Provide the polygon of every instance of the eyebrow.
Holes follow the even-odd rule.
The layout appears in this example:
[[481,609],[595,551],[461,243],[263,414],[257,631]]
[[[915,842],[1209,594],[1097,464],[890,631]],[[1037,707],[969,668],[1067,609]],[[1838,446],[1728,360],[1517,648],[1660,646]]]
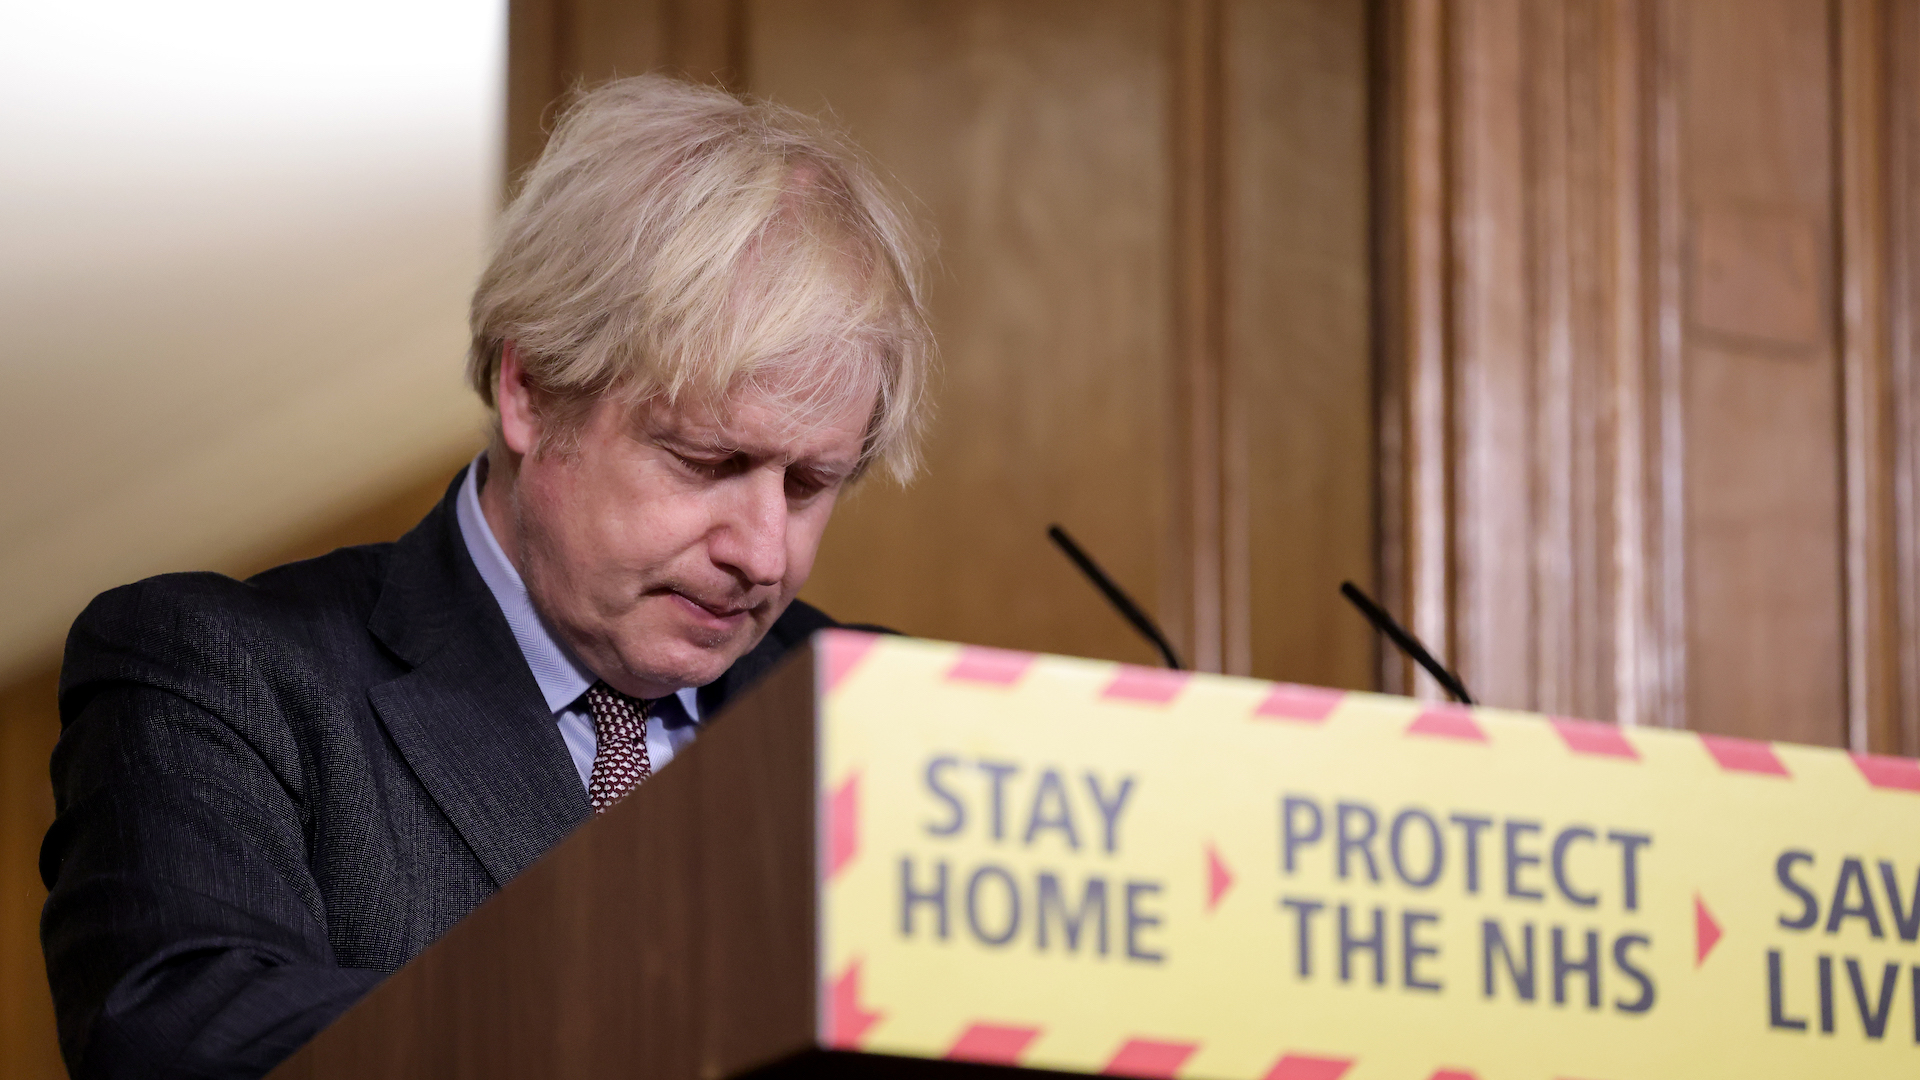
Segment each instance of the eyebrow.
[[[655,440],[672,448],[698,453],[732,456],[745,454],[748,458],[765,459],[774,456],[755,453],[721,437],[706,438],[694,436],[681,432],[665,432],[654,435]],[[789,459],[785,467],[790,469],[799,468],[828,481],[844,481],[859,472],[860,461],[825,460],[801,457]]]
[[696,452],[721,454],[732,456],[743,452],[739,446],[722,438],[711,439],[694,437],[679,433],[663,433],[654,436],[655,441],[677,448]]
[[800,467],[821,479],[835,482],[847,480],[858,471],[858,462],[845,463],[839,462],[817,462],[795,461],[789,467]]

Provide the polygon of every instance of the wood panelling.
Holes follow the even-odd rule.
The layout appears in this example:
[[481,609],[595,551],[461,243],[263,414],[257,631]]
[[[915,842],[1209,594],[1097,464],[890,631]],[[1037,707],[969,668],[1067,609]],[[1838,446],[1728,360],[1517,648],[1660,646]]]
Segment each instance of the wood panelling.
[[1842,3],[1837,27],[1838,101],[1842,132],[1838,160],[1842,393],[1846,464],[1846,622],[1847,666],[1848,720],[1849,742],[1900,745],[1896,709],[1900,693],[1897,649],[1898,619],[1894,472],[1891,331],[1889,305],[1889,133],[1887,13],[1876,3]]
[[1239,616],[1246,597],[1245,484],[1242,455],[1228,451],[1230,417],[1240,413],[1229,405],[1233,382],[1226,355],[1225,94],[1222,0],[1176,0],[1173,6],[1170,127],[1172,215],[1173,432],[1172,489],[1173,565],[1185,568],[1188,662],[1201,670],[1225,671],[1229,651],[1234,652],[1234,670],[1245,671],[1248,655],[1246,619],[1237,617],[1228,628],[1229,579]]
[[1383,7],[1380,249],[1385,587],[1487,701],[1509,706],[1886,751],[1913,746],[1913,550],[1911,349],[1910,197],[1901,192],[1915,97],[1899,88],[1911,60],[1912,4],[1623,0],[1408,0]]
[[1241,0],[1225,8],[1225,185],[1228,462],[1244,468],[1227,501],[1230,523],[1237,503],[1245,523],[1226,530],[1246,546],[1226,552],[1226,667],[1267,678],[1362,688],[1375,683],[1376,636],[1336,591],[1349,578],[1370,591],[1375,585],[1374,458],[1369,267],[1368,25],[1366,5],[1348,0]]
[[658,70],[737,89],[741,80],[745,46],[745,0],[513,0],[509,7],[505,157],[509,182],[538,157],[557,111],[573,87],[593,84],[614,77]]
[[837,614],[931,636],[1152,662],[1152,654],[1046,542],[1044,529],[1058,520],[1190,645],[1189,580],[1177,553],[1183,537],[1174,513],[1180,370],[1173,351],[1169,151],[1170,11],[1160,3],[884,2],[877,0],[784,0],[749,8],[749,85],[754,91],[810,111],[830,109],[920,203],[940,238],[939,265],[928,290],[944,368],[926,475],[909,491],[870,482],[840,509],[806,594]]
[[[1379,433],[1380,597],[1435,654],[1445,659],[1453,650],[1450,405],[1447,327],[1448,228],[1445,10],[1440,0],[1410,0],[1378,6],[1374,159],[1376,202],[1374,283]],[[1380,683],[1389,692],[1437,696],[1440,688],[1397,651],[1381,650]]]
[[1688,725],[1704,730],[1769,736],[1820,744],[1842,743],[1846,717],[1842,663],[1839,475],[1833,369],[1698,345],[1688,349],[1685,391],[1690,399],[1688,453],[1689,574]]
[[1673,48],[1679,59],[1674,92],[1682,103],[1682,210],[1689,223],[1684,394],[1689,565],[1687,720],[1695,728],[1831,744],[1845,741],[1846,694],[1843,657],[1842,453],[1833,267],[1836,252],[1831,23],[1825,6],[1792,0],[1711,0],[1684,5]]
[[[1872,594],[1866,598],[1868,633],[1886,635],[1893,671],[1875,673],[1870,660],[1868,678],[1888,677],[1896,688],[1884,717],[1868,716],[1868,745],[1885,751],[1920,756],[1920,1],[1905,0],[1885,5],[1880,19],[1883,86],[1875,95],[1882,123],[1880,143],[1887,167],[1870,170],[1864,182],[1885,184],[1881,206],[1884,216],[1886,290],[1883,309],[1886,327],[1885,388],[1892,408],[1878,414],[1888,446],[1883,466],[1892,494],[1880,502],[1891,521],[1867,514],[1868,527],[1888,529],[1892,537],[1879,542],[1893,566],[1857,578]],[[1890,603],[1876,599],[1884,587],[1894,593]],[[1843,197],[1852,198],[1852,189],[1843,187]],[[1880,385],[1869,377],[1862,386]]]
[[564,55],[572,66],[566,72],[573,80],[591,85],[611,77],[663,69],[693,80],[736,88],[741,80],[745,41],[744,3],[740,0],[642,0],[638,2],[602,3],[571,0],[567,27],[571,34],[571,45]]
[[49,1080],[66,1075],[60,1061],[51,1001],[39,944],[38,921],[45,894],[37,874],[38,846],[54,816],[47,764],[59,730],[54,700],[58,665],[51,663],[0,691],[0,1071],[19,1080]]
[[1455,14],[1465,53],[1454,62],[1460,125],[1473,131],[1454,146],[1456,275],[1457,613],[1460,663],[1483,698],[1572,715],[1615,717],[1645,708],[1617,671],[1636,662],[1650,629],[1637,589],[1645,588],[1645,460],[1644,208],[1616,194],[1635,191],[1643,154],[1642,44],[1638,28],[1621,4],[1519,4],[1463,7]]
[[1845,441],[1847,683],[1849,742],[1907,754],[1920,754],[1920,551],[1915,550],[1920,508],[1915,501],[1915,465],[1920,453],[1914,361],[1914,259],[1920,239],[1916,231],[1916,124],[1920,122],[1915,46],[1920,46],[1920,4],[1848,1],[1838,10],[1839,217],[1842,394]]
[[572,65],[567,52],[572,40],[569,0],[516,0],[508,5],[507,58],[505,109],[504,175],[510,185],[523,168],[535,160],[543,147],[554,107],[566,92],[566,73]]

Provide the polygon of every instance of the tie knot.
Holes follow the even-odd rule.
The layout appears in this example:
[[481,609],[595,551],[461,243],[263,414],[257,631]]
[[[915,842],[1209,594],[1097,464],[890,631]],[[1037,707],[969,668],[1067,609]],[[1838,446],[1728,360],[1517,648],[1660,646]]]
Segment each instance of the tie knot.
[[589,710],[593,715],[597,726],[604,724],[621,724],[644,723],[651,711],[651,703],[647,700],[635,698],[618,691],[602,680],[593,684],[586,693]]
[[587,703],[594,719],[596,750],[589,786],[589,799],[596,813],[605,810],[650,776],[651,768],[645,738],[650,703],[623,694],[603,682],[597,682],[586,692]]

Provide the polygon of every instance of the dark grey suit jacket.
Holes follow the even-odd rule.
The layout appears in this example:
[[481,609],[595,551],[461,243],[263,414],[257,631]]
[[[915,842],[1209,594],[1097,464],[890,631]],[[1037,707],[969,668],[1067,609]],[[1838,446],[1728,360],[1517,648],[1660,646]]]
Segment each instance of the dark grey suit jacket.
[[[452,508],[459,477],[440,506],[397,543],[343,549],[241,582],[214,574],[165,575],[102,594],[79,617],[68,640],[59,696],[64,729],[51,765],[58,814],[41,850],[41,873],[50,891],[41,928],[65,1059],[74,1077],[251,1077],[265,1072],[545,852],[590,812],[576,769],[502,615],[469,558]],[[796,602],[759,645],[701,695],[706,716],[830,619]]]

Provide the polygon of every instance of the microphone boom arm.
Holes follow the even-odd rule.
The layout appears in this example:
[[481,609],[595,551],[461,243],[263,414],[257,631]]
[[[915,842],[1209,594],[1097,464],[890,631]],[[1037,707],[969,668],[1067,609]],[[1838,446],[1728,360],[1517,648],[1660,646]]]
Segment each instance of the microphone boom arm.
[[1048,536],[1068,557],[1132,626],[1152,643],[1161,654],[1167,667],[1176,670],[1184,670],[1184,665],[1157,626],[1057,524],[1048,528]]
[[1367,620],[1424,669],[1458,702],[1470,706],[1475,704],[1459,677],[1438,662],[1414,636],[1403,628],[1382,608],[1350,581],[1341,583],[1340,592],[1357,607]]

